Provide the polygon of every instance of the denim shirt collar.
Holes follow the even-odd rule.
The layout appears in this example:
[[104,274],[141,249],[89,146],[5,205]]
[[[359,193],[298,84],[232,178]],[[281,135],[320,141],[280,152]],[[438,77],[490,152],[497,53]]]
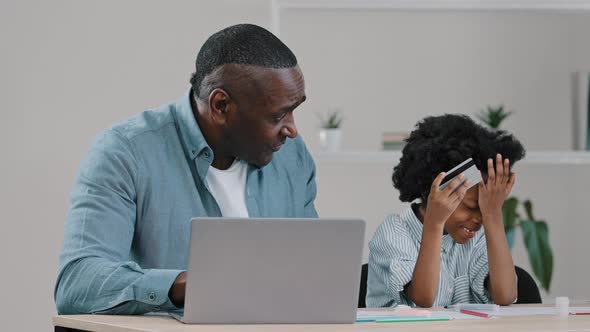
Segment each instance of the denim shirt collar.
[[185,152],[190,159],[193,160],[202,153],[207,153],[212,156],[213,152],[207,143],[197,122],[193,113],[191,102],[192,88],[189,88],[181,98],[176,103],[176,120],[176,125],[179,129],[186,148]]
[[[410,232],[411,236],[420,243],[422,239],[423,225],[418,218],[414,212],[411,206],[402,213],[402,220],[405,220]],[[441,246],[442,252],[448,252],[454,244],[454,240],[452,238],[449,234],[445,234],[442,239]]]

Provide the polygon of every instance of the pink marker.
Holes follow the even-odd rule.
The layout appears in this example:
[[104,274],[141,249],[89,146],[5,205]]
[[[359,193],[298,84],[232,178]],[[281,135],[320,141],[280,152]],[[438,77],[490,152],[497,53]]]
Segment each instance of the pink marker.
[[475,311],[464,309],[460,309],[460,312],[466,314],[475,316],[485,318],[490,318],[493,316],[491,315],[486,313]]

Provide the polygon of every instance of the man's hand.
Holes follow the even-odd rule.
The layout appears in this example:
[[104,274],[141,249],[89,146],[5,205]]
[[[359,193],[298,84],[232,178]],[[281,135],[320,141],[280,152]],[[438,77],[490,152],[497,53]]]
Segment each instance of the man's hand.
[[[483,182],[479,184],[479,206],[483,217],[484,216],[491,216],[498,217],[502,220],[501,216],[502,214],[501,210],[504,202],[510,193],[515,181],[516,174],[514,173],[510,174],[509,160],[505,158],[502,163],[502,155],[496,154],[495,169],[494,171],[494,163],[492,159],[488,159],[487,165],[488,169],[488,175],[487,182],[484,184]],[[484,218],[484,220],[494,220],[498,218]]]
[[440,226],[444,226],[445,222],[454,211],[463,199],[467,190],[469,183],[469,179],[460,185],[464,178],[464,174],[461,174],[451,181],[451,182],[445,189],[441,190],[439,188],[446,173],[442,172],[433,181],[429,195],[425,213],[424,216],[424,224],[435,224]]
[[171,301],[175,306],[180,308],[184,307],[185,296],[186,284],[186,272],[181,272],[176,278],[170,289],[169,293],[169,297]]

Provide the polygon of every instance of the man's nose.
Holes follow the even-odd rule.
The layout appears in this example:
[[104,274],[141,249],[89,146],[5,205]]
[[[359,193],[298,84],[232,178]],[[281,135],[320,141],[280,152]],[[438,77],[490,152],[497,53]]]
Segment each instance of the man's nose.
[[284,125],[282,129],[281,130],[281,134],[292,139],[296,137],[298,133],[294,120],[293,114],[289,113],[286,117],[287,117]]

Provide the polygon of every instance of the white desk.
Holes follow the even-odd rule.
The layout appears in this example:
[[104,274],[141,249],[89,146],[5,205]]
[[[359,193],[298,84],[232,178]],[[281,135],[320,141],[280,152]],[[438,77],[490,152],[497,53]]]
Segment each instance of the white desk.
[[484,320],[458,320],[431,322],[399,323],[371,323],[312,325],[185,325],[172,318],[163,316],[119,316],[97,315],[69,315],[53,317],[53,325],[89,331],[121,332],[142,331],[175,332],[191,331],[208,332],[244,332],[257,331],[316,332],[377,331],[387,331],[393,329],[408,331],[446,331],[461,332],[484,331],[497,332],[520,331],[563,331],[590,332],[590,315],[570,316],[566,318],[555,316],[498,317]]

